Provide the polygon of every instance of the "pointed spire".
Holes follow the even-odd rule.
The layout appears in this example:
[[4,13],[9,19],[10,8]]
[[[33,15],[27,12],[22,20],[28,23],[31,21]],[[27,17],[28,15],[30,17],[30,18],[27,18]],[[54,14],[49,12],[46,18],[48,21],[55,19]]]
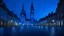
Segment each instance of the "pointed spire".
[[22,11],[24,11],[24,4],[22,4]]
[[22,17],[22,15],[26,16],[26,14],[24,8],[24,4],[22,4],[22,10],[20,14]]
[[33,1],[31,4],[31,10],[34,10]]
[[31,4],[31,7],[33,7],[33,1]]

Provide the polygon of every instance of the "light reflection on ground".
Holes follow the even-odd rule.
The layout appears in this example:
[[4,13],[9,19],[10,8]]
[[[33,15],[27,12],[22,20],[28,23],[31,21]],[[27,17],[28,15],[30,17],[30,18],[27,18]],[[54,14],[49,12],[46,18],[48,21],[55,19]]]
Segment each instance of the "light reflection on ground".
[[[23,35],[26,34],[28,35],[33,34],[31,35],[36,34],[38,35],[39,34],[45,36],[43,35],[48,36],[61,36],[59,35],[63,34],[63,29],[64,31],[63,27],[54,27],[42,26],[22,26],[18,27],[10,27],[0,28],[0,36],[3,36],[5,33],[5,35],[10,34],[12,36],[14,35],[17,36],[20,34],[20,36],[21,36],[22,33]],[[59,34],[56,34],[57,33]]]

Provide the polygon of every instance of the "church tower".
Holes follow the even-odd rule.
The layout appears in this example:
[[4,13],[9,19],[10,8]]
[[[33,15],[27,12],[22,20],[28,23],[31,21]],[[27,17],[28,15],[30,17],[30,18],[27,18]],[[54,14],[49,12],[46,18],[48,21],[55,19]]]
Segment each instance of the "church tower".
[[32,2],[31,4],[30,15],[30,21],[31,19],[30,23],[33,24],[34,24],[34,7]]
[[21,18],[21,23],[24,24],[25,24],[26,14],[24,8],[24,3],[22,6],[22,10],[20,14]]

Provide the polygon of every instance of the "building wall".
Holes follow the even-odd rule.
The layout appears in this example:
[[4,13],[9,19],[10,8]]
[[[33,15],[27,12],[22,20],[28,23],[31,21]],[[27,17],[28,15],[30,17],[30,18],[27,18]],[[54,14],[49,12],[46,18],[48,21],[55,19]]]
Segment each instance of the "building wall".
[[7,21],[7,11],[1,7],[0,8],[0,19],[2,19]]
[[57,6],[56,13],[57,13],[56,16],[57,20],[57,24],[62,24],[60,25],[64,24],[63,21],[64,23],[64,17],[63,19],[64,13],[64,1],[62,0],[60,0],[59,4],[58,2],[58,8]]
[[7,24],[7,12],[4,8],[0,7],[0,26],[6,26]]

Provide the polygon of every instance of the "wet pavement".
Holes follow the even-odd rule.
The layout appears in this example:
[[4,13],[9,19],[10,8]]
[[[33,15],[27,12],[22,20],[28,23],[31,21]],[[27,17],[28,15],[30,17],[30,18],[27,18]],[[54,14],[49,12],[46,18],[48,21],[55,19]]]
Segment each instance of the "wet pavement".
[[0,36],[64,36],[64,27],[54,27],[42,26],[22,26],[18,27],[6,27],[0,28]]

